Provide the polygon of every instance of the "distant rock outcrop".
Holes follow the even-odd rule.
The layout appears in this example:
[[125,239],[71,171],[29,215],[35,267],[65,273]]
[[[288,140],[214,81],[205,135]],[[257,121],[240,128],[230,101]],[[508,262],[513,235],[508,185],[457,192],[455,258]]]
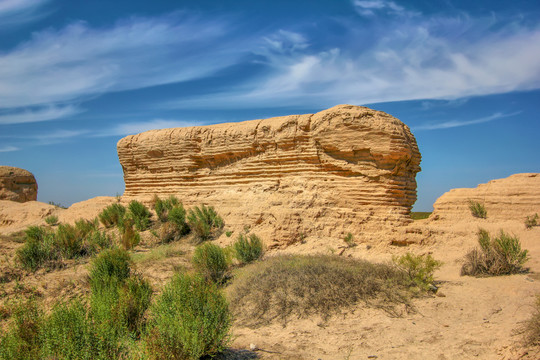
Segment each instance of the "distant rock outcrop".
[[267,235],[279,244],[294,242],[314,233],[320,236],[340,235],[349,232],[357,235],[369,227],[377,228],[384,224],[391,226],[408,223],[410,210],[416,199],[416,174],[419,170],[421,157],[414,137],[407,126],[397,119],[385,113],[358,106],[341,105],[315,114],[295,115],[259,120],[194,127],[154,130],[120,139],[117,146],[119,159],[124,171],[126,197],[148,197],[175,194],[187,205],[206,204],[215,206],[231,228],[249,226],[267,230]]
[[434,205],[434,211],[431,216],[431,219],[458,218],[472,217],[469,207],[469,201],[473,201],[478,202],[486,208],[488,218],[504,220],[518,220],[522,221],[528,216],[536,213],[540,214],[540,173],[522,173],[520,174],[515,174],[503,179],[492,180],[485,184],[481,184],[474,188],[463,188],[453,189],[439,197]]
[[33,174],[26,170],[14,167],[6,166],[0,166],[0,200],[9,200],[19,202],[35,201],[37,198],[37,193],[38,187]]

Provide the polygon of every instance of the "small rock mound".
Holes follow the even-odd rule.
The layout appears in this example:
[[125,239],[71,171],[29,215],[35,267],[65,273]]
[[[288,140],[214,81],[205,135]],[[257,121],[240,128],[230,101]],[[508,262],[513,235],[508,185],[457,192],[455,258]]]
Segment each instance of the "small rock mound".
[[26,170],[14,167],[6,166],[0,166],[0,200],[7,200],[19,202],[36,201],[38,188],[37,183],[33,174]]
[[493,180],[485,184],[481,184],[475,188],[463,188],[453,189],[439,197],[434,205],[434,211],[430,218],[433,219],[452,219],[472,217],[469,207],[469,200],[483,204],[487,212],[487,219],[510,220],[517,220],[522,221],[528,216],[536,213],[540,213],[540,173],[522,173],[520,174],[515,174],[503,179]]

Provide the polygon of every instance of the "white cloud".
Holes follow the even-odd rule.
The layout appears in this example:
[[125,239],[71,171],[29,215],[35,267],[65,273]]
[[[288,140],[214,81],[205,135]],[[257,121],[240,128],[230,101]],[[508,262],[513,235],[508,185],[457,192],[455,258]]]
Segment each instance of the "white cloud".
[[378,14],[382,13],[386,15],[392,15],[412,17],[415,16],[420,15],[420,13],[413,11],[407,10],[402,6],[392,1],[382,0],[353,0],[353,5],[358,13],[363,16],[370,17],[375,16]]
[[0,29],[5,27],[36,20],[48,14],[43,11],[39,13],[36,11],[50,0],[0,0]]
[[[455,20],[434,17],[421,21],[390,21],[387,27],[378,27],[380,33],[373,33],[374,42],[363,47],[353,45],[358,44],[361,38],[354,28],[350,27],[349,33],[343,36],[348,39],[348,44],[316,52],[311,46],[291,52],[268,51],[265,57],[268,68],[264,75],[227,92],[203,97],[180,99],[164,106],[182,108],[211,107],[306,106],[322,108],[341,103],[360,104],[423,99],[450,99],[536,89],[540,88],[540,47],[533,45],[540,43],[540,26],[528,27],[515,23],[507,25],[490,23],[484,19],[462,18]],[[455,29],[465,33],[458,36],[448,35],[456,33]]]
[[193,122],[187,121],[173,120],[153,119],[155,120],[137,122],[125,123],[118,124],[115,126],[96,133],[93,136],[103,137],[108,136],[124,136],[137,134],[143,132],[150,130],[183,127],[196,126],[202,123],[194,121]]
[[71,101],[106,92],[127,90],[194,79],[211,74],[236,62],[237,58],[243,54],[241,42],[235,42],[233,47],[228,37],[227,23],[218,19],[203,21],[192,17],[176,15],[155,18],[133,18],[120,22],[109,28],[94,29],[83,22],[74,23],[60,30],[48,30],[35,33],[29,41],[20,44],[14,49],[0,53],[0,109],[23,107]]
[[484,123],[490,122],[494,120],[514,116],[519,114],[521,112],[509,113],[511,114],[495,113],[489,116],[472,120],[453,120],[440,123],[432,123],[416,126],[412,129],[416,131],[423,130],[433,130],[446,129],[458,127],[467,126]]
[[44,107],[35,110],[33,109],[26,109],[8,113],[6,114],[0,114],[0,125],[25,123],[46,121],[58,119],[74,115],[82,112],[82,110],[73,105],[59,106],[52,105]]
[[12,146],[6,145],[8,146],[0,146],[0,152],[11,152],[20,150],[19,148]]

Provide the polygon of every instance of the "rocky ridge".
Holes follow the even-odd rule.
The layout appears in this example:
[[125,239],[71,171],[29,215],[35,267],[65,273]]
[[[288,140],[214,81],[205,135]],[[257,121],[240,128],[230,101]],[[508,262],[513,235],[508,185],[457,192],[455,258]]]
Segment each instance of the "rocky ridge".
[[356,235],[369,227],[392,226],[408,223],[410,210],[416,199],[416,178],[421,158],[415,139],[407,126],[397,119],[385,113],[358,106],[340,105],[315,114],[295,115],[243,122],[149,131],[121,139],[117,146],[119,159],[123,169],[126,189],[123,198],[143,198],[150,200],[155,194],[162,197],[175,193],[187,206],[201,203],[216,206],[231,228],[249,226],[267,230],[267,235],[279,244],[289,244],[311,234],[322,236],[338,235],[350,232]]
[[8,166],[0,166],[0,200],[7,200],[19,202],[35,201],[37,197],[38,186],[34,176],[31,172],[20,168]]

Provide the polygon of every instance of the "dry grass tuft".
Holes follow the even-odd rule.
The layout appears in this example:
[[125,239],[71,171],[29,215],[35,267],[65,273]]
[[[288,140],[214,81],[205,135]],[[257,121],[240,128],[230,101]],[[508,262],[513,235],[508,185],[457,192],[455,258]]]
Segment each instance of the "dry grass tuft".
[[530,347],[535,346],[540,346],[540,296],[538,296],[536,302],[535,310],[531,318],[528,320],[526,322],[523,330],[525,335],[525,344]]
[[377,264],[359,260],[347,259],[330,255],[303,256],[282,255],[249,265],[239,271],[236,278],[228,289],[232,312],[238,321],[250,327],[258,327],[278,320],[284,327],[291,317],[304,318],[317,314],[325,321],[337,313],[353,310],[356,305],[361,302],[369,306],[381,308],[394,315],[398,315],[395,306],[404,303],[410,309],[409,299],[411,295],[409,288],[410,281],[406,277],[404,273],[389,265]]

